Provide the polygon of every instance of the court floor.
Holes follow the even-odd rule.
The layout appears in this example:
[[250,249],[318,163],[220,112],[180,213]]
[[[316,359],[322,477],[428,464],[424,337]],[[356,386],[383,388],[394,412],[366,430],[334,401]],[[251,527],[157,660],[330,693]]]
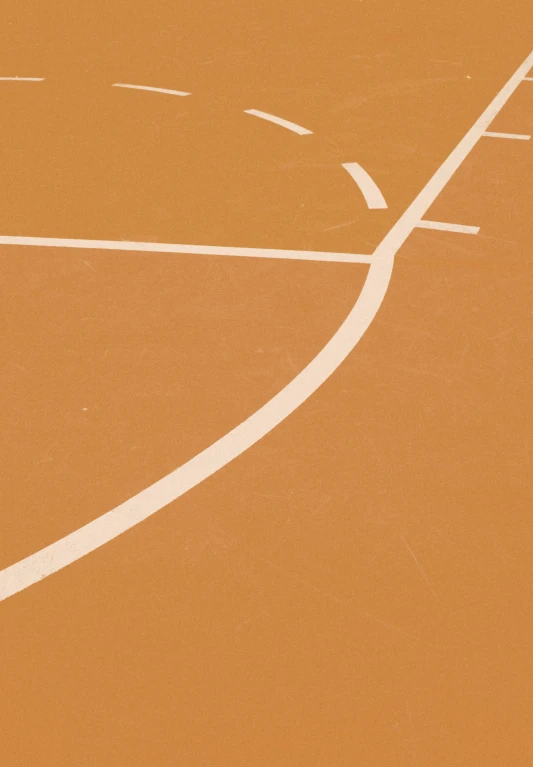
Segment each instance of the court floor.
[[531,390],[533,197],[533,16],[526,0],[490,4],[379,0],[335,3],[178,3],[8,5],[0,32],[0,92],[3,195],[0,199],[1,341],[0,605],[2,689],[0,751],[7,767],[226,765],[409,767],[529,765],[533,762],[530,607],[532,588]]

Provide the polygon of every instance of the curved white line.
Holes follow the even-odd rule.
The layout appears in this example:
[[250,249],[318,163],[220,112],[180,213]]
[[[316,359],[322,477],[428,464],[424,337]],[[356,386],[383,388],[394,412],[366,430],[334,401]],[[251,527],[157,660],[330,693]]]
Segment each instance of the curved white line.
[[255,116],[278,125],[300,135],[312,135],[312,131],[287,120],[265,112],[253,109],[243,111],[246,113]]
[[341,326],[319,354],[282,390],[252,415],[216,442],[174,471],[107,513],[47,547],[0,572],[0,601],[22,590],[83,557],[146,519],[202,482],[253,445],[299,407],[333,373],[352,350],[373,320],[386,293],[392,271],[394,253],[390,250],[386,255],[378,256],[371,265],[359,299]]
[[386,209],[388,206],[379,188],[367,171],[362,168],[359,164],[355,163],[346,163],[342,165],[348,172],[359,187],[364,197],[369,209]]
[[359,298],[343,323],[323,349],[287,386],[251,416],[216,442],[180,467],[122,504],[74,532],[0,572],[0,601],[21,591],[83,557],[149,517],[212,475],[257,442],[286,418],[320,387],[348,356],[370,325],[381,305],[389,284],[395,255],[439,194],[478,141],[486,128],[508,100],[533,64],[533,51],[495,98],[479,119],[463,138],[378,246]]
[[114,83],[111,87],[117,87],[122,88],[161,93],[179,96],[183,96],[182,97],[191,95],[190,93],[181,91],[148,86],[144,86],[122,83]]

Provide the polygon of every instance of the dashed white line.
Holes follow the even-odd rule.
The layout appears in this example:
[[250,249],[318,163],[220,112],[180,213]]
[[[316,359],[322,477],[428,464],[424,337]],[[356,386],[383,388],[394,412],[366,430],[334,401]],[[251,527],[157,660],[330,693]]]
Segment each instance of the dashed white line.
[[338,263],[370,263],[372,257],[368,255],[326,251],[296,250],[199,245],[146,242],[116,241],[39,237],[9,236],[1,235],[0,240],[0,245],[78,249],[164,253],[185,254],[217,256],[319,261]]
[[359,163],[345,163],[341,166],[346,169],[352,178],[360,188],[369,209],[387,209],[387,204],[383,195],[375,182],[365,169]]
[[111,87],[117,87],[121,88],[145,91],[154,92],[185,97],[191,95],[189,92],[180,91],[176,90],[156,87],[136,85],[123,83],[113,83]]
[[340,327],[316,357],[286,386],[262,407],[217,441],[181,466],[125,502],[63,538],[18,562],[0,571],[0,600],[6,599],[69,565],[127,531],[182,496],[254,445],[305,402],[338,368],[358,343],[377,314],[387,291],[396,254],[462,163],[480,139],[484,131],[509,99],[533,65],[533,51],[506,84],[394,225],[374,252],[366,281],[356,303]]
[[480,227],[441,222],[433,221],[424,219],[419,221],[416,228],[421,228],[469,234],[478,234]]
[[519,134],[500,132],[485,131],[483,134],[486,137],[499,138],[503,139],[526,140],[530,140],[532,136],[524,134]]
[[246,114],[249,114],[276,124],[300,135],[312,135],[313,132],[299,125],[269,113],[253,109],[248,110],[244,110]]

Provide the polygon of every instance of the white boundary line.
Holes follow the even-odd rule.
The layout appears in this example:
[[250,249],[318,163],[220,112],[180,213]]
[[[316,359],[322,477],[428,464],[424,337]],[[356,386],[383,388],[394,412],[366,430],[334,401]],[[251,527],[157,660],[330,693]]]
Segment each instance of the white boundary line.
[[178,244],[170,244],[150,242],[113,241],[39,237],[10,236],[0,235],[0,245],[65,248],[70,249],[81,249],[161,253],[207,255],[212,256],[245,257],[313,261],[340,263],[360,263],[369,264],[372,260],[370,255],[302,250],[291,250],[259,248]]
[[519,134],[500,132],[494,132],[486,131],[482,134],[486,137],[506,139],[521,140],[530,140],[532,136],[524,134]]
[[268,113],[254,109],[244,110],[245,114],[246,113],[276,124],[300,135],[312,135],[313,132],[299,125],[284,119]]
[[369,209],[386,209],[388,207],[383,195],[375,182],[365,169],[354,161],[353,163],[345,163],[341,166],[347,170],[350,175],[360,189],[364,197]]
[[119,83],[113,83],[111,87],[117,87],[122,88],[160,93],[179,96],[183,96],[182,97],[191,95],[190,93],[181,91],[156,87],[135,85],[131,84]]
[[19,82],[43,82],[46,78],[23,77],[19,77],[16,76],[12,77],[0,77],[0,81]]
[[419,221],[416,228],[421,228],[435,230],[446,231],[469,234],[477,234],[481,227],[433,221],[424,219]]
[[351,352],[369,327],[384,299],[391,277],[395,256],[436,198],[477,143],[490,123],[509,99],[533,64],[533,51],[506,84],[394,225],[376,249],[361,294],[343,323],[315,358],[282,390],[252,415],[210,446],[178,468],[120,505],[68,535],[0,572],[0,600],[6,599],[74,562],[117,537],[165,507],[205,480],[254,445],[306,401],[337,369]]

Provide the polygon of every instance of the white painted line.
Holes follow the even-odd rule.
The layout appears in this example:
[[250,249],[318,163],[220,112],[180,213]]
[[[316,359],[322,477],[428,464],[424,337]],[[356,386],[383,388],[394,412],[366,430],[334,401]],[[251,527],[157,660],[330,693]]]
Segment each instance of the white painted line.
[[96,240],[39,237],[8,236],[0,235],[0,245],[102,250],[205,255],[216,256],[262,258],[313,261],[323,261],[337,263],[363,263],[367,264],[371,262],[371,256],[358,254],[301,250],[290,250],[258,248],[157,243],[153,242],[139,242]]
[[522,79],[524,79],[524,81],[529,81],[533,82],[533,77],[526,77]]
[[46,79],[44,78],[22,77],[18,77],[0,77],[0,81],[25,82],[42,82]]
[[67,566],[107,543],[146,519],[177,499],[225,466],[255,444],[296,410],[333,374],[355,347],[374,319],[387,292],[396,254],[448,182],[482,136],[483,132],[509,99],[533,64],[533,53],[531,53],[440,167],[377,247],[359,298],[337,331],[311,362],[288,384],[262,407],[217,441],[175,470],[123,503],[70,534],[20,561],[0,571],[0,601],[19,592]]
[[485,137],[500,138],[504,139],[527,140],[531,139],[531,135],[496,132],[485,131],[483,134]]
[[417,224],[417,228],[421,228],[469,234],[478,234],[480,227],[432,221],[428,220],[422,220]]
[[291,131],[300,135],[312,135],[312,131],[309,130],[292,122],[268,113],[253,109],[248,110],[244,110],[246,114],[249,114],[284,127]]
[[135,85],[131,84],[119,83],[114,83],[111,87],[117,87],[122,88],[161,93],[179,96],[183,96],[182,97],[191,95],[190,93],[176,90],[160,88],[156,87]]
[[387,209],[387,204],[379,188],[367,171],[362,168],[359,164],[355,163],[346,163],[342,165],[348,172],[359,187],[364,197],[369,209]]

